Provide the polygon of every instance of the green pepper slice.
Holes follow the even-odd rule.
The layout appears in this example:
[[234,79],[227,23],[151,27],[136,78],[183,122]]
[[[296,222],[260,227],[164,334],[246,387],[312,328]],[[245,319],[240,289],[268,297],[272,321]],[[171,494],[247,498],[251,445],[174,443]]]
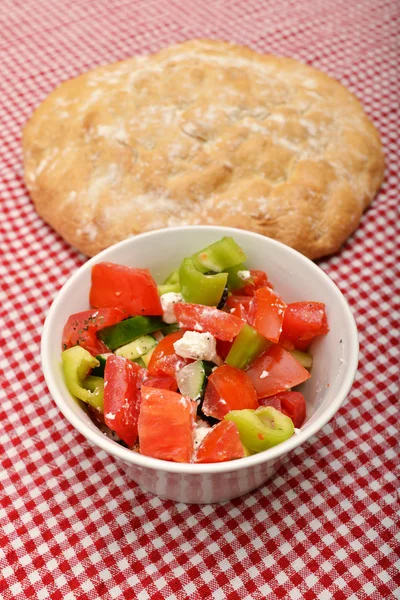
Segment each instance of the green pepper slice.
[[164,285],[173,284],[179,284],[179,269],[175,269],[166,279],[165,278]]
[[233,291],[237,289],[241,288],[253,282],[253,278],[251,278],[244,280],[240,277],[238,275],[239,272],[248,270],[246,266],[242,263],[226,269],[225,270],[228,274],[228,287],[229,291]]
[[224,291],[228,277],[227,273],[220,273],[213,275],[206,275],[195,268],[194,261],[190,258],[185,258],[182,263],[179,270],[179,277],[181,288],[181,293],[185,301],[190,303],[201,304],[209,306],[218,306]]
[[245,324],[240,331],[229,351],[225,361],[229,365],[241,369],[245,369],[263,352],[272,344],[268,340],[249,325]]
[[288,417],[274,408],[266,405],[255,410],[246,409],[230,411],[224,418],[229,421],[235,422],[238,428],[241,441],[250,453],[254,454],[263,451],[280,443],[291,437],[294,433],[294,426],[292,420]]
[[62,352],[62,366],[65,382],[69,391],[76,397],[90,405],[98,410],[103,410],[104,379],[97,377],[86,377],[91,369],[99,366],[99,361],[95,358],[86,350],[79,346],[74,346]]
[[216,273],[219,273],[233,266],[246,261],[246,256],[240,246],[236,243],[232,237],[225,236],[220,240],[208,246],[192,256],[195,268],[199,271],[203,272],[212,271]]
[[180,284],[178,283],[174,283],[170,284],[162,284],[157,286],[158,292],[160,296],[164,294],[172,292],[177,293],[181,292],[180,291]]

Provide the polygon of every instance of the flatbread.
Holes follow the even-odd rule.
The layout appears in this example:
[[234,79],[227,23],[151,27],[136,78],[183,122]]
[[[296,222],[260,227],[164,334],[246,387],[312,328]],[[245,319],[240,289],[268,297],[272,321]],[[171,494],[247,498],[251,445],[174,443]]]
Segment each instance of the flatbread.
[[223,42],[198,40],[170,47],[152,56],[135,58],[95,69],[60,85],[35,112],[25,128],[23,138],[25,180],[39,214],[71,244],[89,256],[130,235],[164,227],[197,224],[227,225],[255,231],[282,241],[313,259],[335,252],[356,228],[364,210],[374,197],[383,179],[384,162],[379,135],[358,101],[345,87],[323,73],[292,59],[258,54],[249,49]]

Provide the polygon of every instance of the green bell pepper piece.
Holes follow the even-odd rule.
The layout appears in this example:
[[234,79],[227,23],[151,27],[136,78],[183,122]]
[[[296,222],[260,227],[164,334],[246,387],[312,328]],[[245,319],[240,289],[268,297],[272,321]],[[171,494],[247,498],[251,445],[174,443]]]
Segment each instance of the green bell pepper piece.
[[255,410],[247,409],[230,411],[224,418],[229,421],[233,421],[237,426],[242,444],[253,454],[263,451],[276,445],[291,437],[294,433],[294,426],[292,420],[287,416],[270,406],[265,406]]
[[166,279],[165,278],[164,285],[173,284],[179,284],[179,269],[175,269]]
[[79,346],[75,346],[62,352],[62,366],[65,382],[69,391],[76,397],[90,405],[98,410],[103,410],[104,379],[97,377],[86,377],[91,369],[99,366],[99,361],[95,358],[86,350]]
[[161,329],[162,334],[165,336],[166,336],[179,330],[180,328],[177,322],[172,324],[164,325]]
[[240,331],[229,351],[225,361],[229,365],[241,369],[245,369],[261,354],[271,345],[271,342],[259,333],[252,327],[247,324],[245,324]]
[[219,273],[233,266],[246,261],[246,256],[243,251],[233,238],[225,236],[220,240],[210,245],[192,256],[195,268],[199,271],[203,272],[212,271],[216,273]]
[[226,269],[225,270],[228,274],[228,287],[229,291],[233,291],[237,289],[241,288],[248,284],[253,282],[252,278],[244,280],[238,276],[238,272],[248,270],[245,265],[242,263]]
[[209,306],[218,306],[224,291],[228,277],[227,273],[220,273],[213,275],[207,275],[198,271],[194,265],[194,261],[190,258],[185,258],[182,263],[179,270],[179,277],[181,288],[181,293],[185,301],[190,303],[201,304]]
[[160,296],[164,294],[172,292],[177,293],[181,292],[180,291],[180,284],[178,283],[175,283],[171,284],[165,284],[159,285],[157,286],[158,292]]

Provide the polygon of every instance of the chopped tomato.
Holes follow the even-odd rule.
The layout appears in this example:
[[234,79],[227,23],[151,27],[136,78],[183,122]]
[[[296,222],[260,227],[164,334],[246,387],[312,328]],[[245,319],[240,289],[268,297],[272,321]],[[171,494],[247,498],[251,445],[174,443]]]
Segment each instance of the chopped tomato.
[[156,283],[148,270],[129,267],[108,262],[97,263],[92,268],[92,277],[90,293],[90,305],[96,308],[117,307],[125,311],[127,316],[150,315],[159,316],[163,314]]
[[282,334],[279,340],[279,345],[288,351],[291,351],[295,350],[295,345],[290,340],[282,339]]
[[240,296],[235,294],[229,296],[225,306],[226,311],[236,316],[244,321],[247,321],[248,312],[252,297],[244,295]]
[[226,358],[232,346],[233,342],[218,340],[216,340],[216,349],[217,355],[225,361]]
[[62,345],[62,349],[65,350],[75,345],[79,345],[95,356],[99,354],[110,352],[103,342],[97,339],[96,334],[97,331],[107,326],[113,325],[126,318],[126,314],[121,310],[117,308],[105,308],[107,309],[89,310],[74,314],[70,316],[63,330]]
[[216,308],[202,305],[177,303],[173,308],[175,316],[180,326],[194,331],[203,332],[208,332],[218,339],[225,341],[231,341],[237,336],[243,325],[243,321],[237,317]]
[[211,373],[208,379],[205,395],[202,407],[203,413],[207,416],[222,420],[225,415],[232,410],[251,409],[256,409],[258,406],[257,395],[253,385],[247,373],[234,367],[224,364]]
[[237,295],[249,296],[253,296],[256,290],[263,287],[268,287],[273,289],[272,285],[268,280],[266,273],[264,271],[258,270],[250,269],[250,273],[252,278],[252,282],[235,291]]
[[258,400],[260,406],[270,406],[281,412],[281,402],[278,395],[275,396],[273,396],[259,399],[259,402]]
[[285,414],[291,418],[295,427],[300,428],[304,422],[306,415],[306,403],[303,395],[299,392],[293,391],[288,392],[283,392],[273,397],[281,403],[281,412]]
[[256,290],[249,309],[248,322],[262,335],[274,343],[278,342],[281,334],[283,321],[286,308],[286,303],[279,297],[277,293],[267,287]]
[[320,302],[299,302],[288,304],[283,321],[282,336],[282,341],[291,341],[297,349],[304,351],[315,337],[328,333],[329,329],[325,308],[325,304]]
[[171,391],[143,386],[141,390],[142,399],[139,420],[139,428],[140,450],[141,454],[152,457],[177,462],[190,462],[193,454],[193,431],[196,406],[190,399]]
[[247,373],[253,384],[259,398],[264,398],[287,390],[298,385],[307,380],[310,376],[309,372],[303,367],[300,364],[291,354],[279,346],[273,345],[265,352],[254,361],[247,371]]
[[164,376],[156,377],[147,375],[144,379],[142,385],[145,385],[147,387],[153,387],[159,389],[163,389],[172,391],[177,392],[178,390],[178,386],[175,378],[170,376]]
[[128,446],[132,446],[136,442],[138,434],[138,421],[140,406],[140,395],[137,385],[138,375],[141,369],[137,364],[123,357],[111,355],[107,357],[104,375],[104,420],[107,426],[117,434]]
[[244,449],[240,440],[238,428],[235,423],[227,421],[221,421],[212,428],[202,441],[198,449],[195,460],[196,463],[211,463],[227,461],[244,457]]
[[155,348],[151,356],[148,366],[148,370],[149,374],[155,377],[163,377],[167,376],[175,378],[176,372],[191,362],[194,362],[190,359],[184,358],[176,354],[173,344],[184,336],[184,331],[178,331],[168,335],[161,340]]

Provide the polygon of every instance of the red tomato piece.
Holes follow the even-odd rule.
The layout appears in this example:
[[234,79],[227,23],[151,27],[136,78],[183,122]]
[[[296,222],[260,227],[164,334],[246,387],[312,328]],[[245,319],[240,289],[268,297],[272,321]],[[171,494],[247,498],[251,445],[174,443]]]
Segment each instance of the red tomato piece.
[[237,290],[235,290],[235,294],[246,296],[253,296],[256,290],[263,287],[268,287],[273,289],[272,285],[268,280],[266,273],[264,271],[258,270],[250,269],[250,273],[253,281],[250,283]]
[[96,331],[119,322],[126,318],[126,314],[121,310],[117,308],[105,308],[107,309],[91,310],[85,311],[71,315],[64,327],[62,341],[62,349],[64,350],[73,346],[79,345],[95,356],[99,354],[110,352],[105,344],[96,338]]
[[117,434],[128,446],[132,446],[136,442],[138,434],[138,420],[140,408],[140,395],[137,384],[139,372],[142,370],[137,364],[125,358],[114,355],[110,355],[107,359],[104,375],[104,420],[107,426]]
[[251,409],[256,409],[258,406],[257,395],[253,385],[247,373],[239,369],[224,364],[211,373],[209,376],[202,408],[204,414],[217,419],[222,420],[226,414],[232,410]]
[[281,405],[281,412],[285,414],[291,418],[295,427],[300,428],[305,421],[306,413],[306,404],[304,396],[299,392],[293,391],[288,392],[283,392],[274,397],[272,397],[280,401]]
[[181,357],[176,354],[173,344],[178,340],[181,339],[185,332],[183,331],[177,331],[166,336],[158,343],[151,356],[148,366],[148,370],[149,374],[155,377],[162,377],[167,376],[175,378],[176,372],[194,360]]
[[295,350],[295,345],[291,341],[286,339],[282,339],[282,333],[281,336],[279,340],[279,345],[285,349],[285,350],[290,351]]
[[291,354],[279,346],[274,345],[269,348],[253,362],[246,372],[251,380],[259,398],[264,398],[287,390],[298,385],[307,380],[310,376],[309,372],[294,359]]
[[234,315],[246,322],[247,322],[249,308],[252,298],[253,297],[244,295],[240,296],[235,294],[229,296],[225,306],[225,308],[229,313]]
[[171,391],[143,386],[141,390],[142,399],[139,420],[139,441],[141,454],[152,457],[177,462],[190,462],[193,454],[193,433],[196,404],[186,397]]
[[216,349],[217,355],[225,361],[226,358],[232,346],[233,342],[218,340],[216,340]]
[[298,350],[305,350],[314,338],[317,336],[323,335],[329,332],[329,328],[325,308],[325,304],[320,302],[296,302],[288,305],[284,317],[282,331],[282,340],[287,340],[292,342]]
[[259,399],[259,405],[262,406],[270,406],[281,412],[281,402],[278,395],[274,396]]
[[218,339],[225,341],[232,341],[238,334],[244,324],[242,320],[235,316],[213,307],[195,304],[186,304],[178,303],[173,306],[174,313],[180,326],[190,330],[201,332],[208,332]]
[[159,389],[163,389],[172,391],[177,392],[178,390],[178,386],[175,378],[170,376],[161,376],[157,377],[151,376],[147,374],[147,377],[143,378],[143,385],[147,387],[153,387]]
[[211,463],[227,461],[244,457],[244,449],[240,440],[238,428],[234,422],[222,421],[215,425],[205,437],[198,448],[195,460],[196,463]]
[[249,324],[253,326],[259,333],[274,343],[278,342],[281,334],[283,321],[286,308],[286,304],[278,295],[278,294],[269,288],[265,287],[256,290],[249,309],[248,320]]
[[97,263],[92,268],[92,277],[90,293],[90,306],[98,308],[117,307],[126,312],[127,316],[150,315],[159,316],[163,314],[156,283],[148,270],[129,267],[108,262]]

